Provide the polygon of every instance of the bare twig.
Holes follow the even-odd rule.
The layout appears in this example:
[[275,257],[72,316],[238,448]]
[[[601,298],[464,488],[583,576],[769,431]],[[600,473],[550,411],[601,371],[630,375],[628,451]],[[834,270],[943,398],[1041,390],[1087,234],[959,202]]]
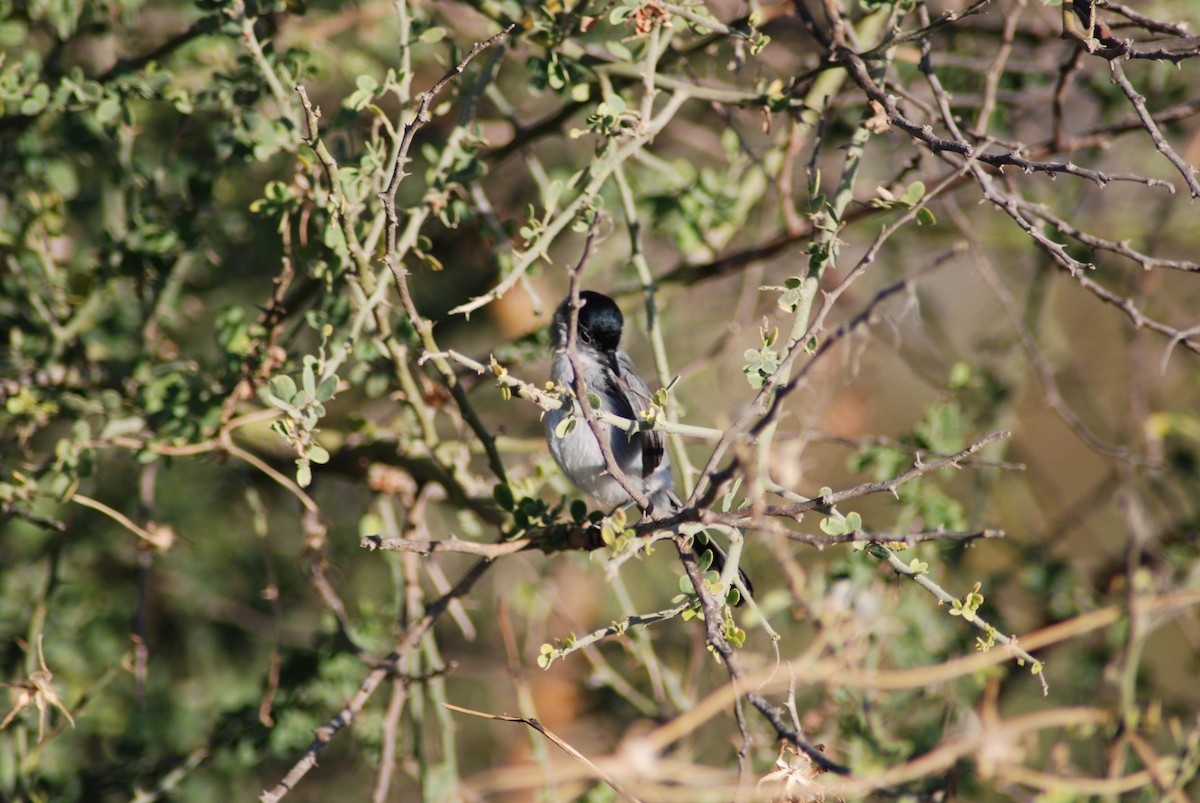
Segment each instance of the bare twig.
[[[865,496],[881,493],[894,494],[899,487],[925,474],[947,468],[958,468],[965,459],[1010,436],[1009,432],[996,432],[974,443],[957,453],[925,463],[920,457],[907,469],[887,480],[864,483],[790,505],[767,505],[762,512],[765,516],[793,518],[799,521],[806,513]],[[747,521],[752,513],[747,509],[720,513],[704,510],[687,510],[679,517],[684,521],[697,520],[702,523],[717,522],[741,527],[755,526]]]
[[973,158],[981,163],[994,167],[1013,167],[1028,173],[1063,173],[1086,179],[1102,187],[1114,181],[1134,182],[1173,191],[1173,185],[1167,182],[1134,174],[1115,174],[1081,167],[1072,162],[1050,162],[1026,158],[1016,151],[1005,153],[991,153],[982,151],[987,146],[970,142],[962,138],[948,139],[935,136],[931,127],[914,122],[901,112],[894,97],[886,93],[873,81],[863,60],[850,50],[836,50],[836,57],[867,96],[884,109],[891,124],[902,130],[935,153],[951,153]]
[[174,544],[175,535],[172,529],[168,527],[155,527],[153,532],[138,525],[126,516],[107,505],[83,494],[76,493],[69,496],[69,501],[100,512],[141,539],[145,544],[158,550],[167,550]]
[[1044,204],[1020,203],[1022,209],[1046,221],[1061,233],[1069,236],[1092,249],[1109,252],[1126,258],[1136,263],[1145,270],[1159,268],[1191,272],[1200,272],[1200,262],[1185,260],[1166,259],[1143,253],[1131,247],[1128,241],[1124,240],[1119,241],[1109,240],[1083,230],[1066,220],[1054,214]]
[[784,533],[785,537],[793,541],[813,546],[820,547],[843,543],[863,543],[882,544],[903,548],[921,543],[949,541],[954,542],[967,542],[986,539],[1007,538],[1007,533],[1002,529],[986,528],[981,530],[958,532],[938,530],[912,533],[859,532],[836,535],[814,535],[789,531]]
[[594,773],[594,777],[601,779],[626,800],[635,802],[639,800],[612,776],[599,767],[580,752],[535,719],[517,716],[487,713],[447,703],[445,707],[452,711],[492,720],[523,723],[537,731],[577,761]]
[[392,165],[391,177],[381,196],[387,219],[387,254],[394,254],[396,246],[396,234],[400,226],[395,207],[396,194],[402,180],[408,175],[405,171],[410,147],[417,132],[432,119],[429,112],[432,102],[451,81],[463,73],[472,60],[480,53],[498,43],[515,28],[514,23],[491,37],[476,43],[460,61],[428,90],[418,97],[418,107],[411,121],[404,126],[399,147]]
[[[998,89],[1012,50],[1016,30],[1026,4],[1024,0],[1016,0],[1006,14],[1003,33],[992,63],[985,74],[984,97],[977,114],[973,130],[974,136],[984,136],[989,128],[990,118],[995,106]],[[922,43],[923,58],[928,59],[928,38]],[[918,11],[923,15],[928,14],[926,6],[921,6]]]
[[449,553],[473,555],[491,560],[528,549],[537,543],[533,538],[526,538],[496,543],[483,543],[454,538],[445,541],[413,540],[397,537],[384,537],[373,535],[362,539],[360,547],[371,551],[378,550],[414,553],[426,557],[439,553]]
[[[422,340],[427,354],[437,355],[440,351],[433,337],[433,325],[421,315],[412,297],[407,280],[408,273],[401,263],[397,247],[397,237],[399,222],[395,207],[396,194],[400,183],[407,174],[404,169],[408,159],[408,153],[417,131],[430,121],[429,109],[434,99],[450,81],[464,72],[471,61],[480,53],[502,40],[516,25],[511,25],[490,38],[477,43],[458,63],[428,90],[419,96],[418,108],[412,120],[405,125],[395,157],[389,182],[381,197],[387,222],[385,262],[392,275],[406,313]],[[492,471],[501,482],[507,483],[506,469],[495,445],[495,438],[480,419],[464,390],[460,386],[450,365],[442,358],[433,355],[432,360],[443,382],[454,398],[463,417],[483,446]]]
[[1133,106],[1142,124],[1156,147],[1171,163],[1183,178],[1193,198],[1200,198],[1200,184],[1196,177],[1196,168],[1183,160],[1168,143],[1145,105],[1145,98],[1141,96],[1129,81],[1119,60],[1113,59],[1109,64],[1114,81],[1122,90]]
[[1192,37],[1185,24],[1175,23],[1156,20],[1146,16],[1122,4],[1108,0],[1095,0],[1095,5],[1101,8],[1105,8],[1125,17],[1133,23],[1149,32],[1184,38]]

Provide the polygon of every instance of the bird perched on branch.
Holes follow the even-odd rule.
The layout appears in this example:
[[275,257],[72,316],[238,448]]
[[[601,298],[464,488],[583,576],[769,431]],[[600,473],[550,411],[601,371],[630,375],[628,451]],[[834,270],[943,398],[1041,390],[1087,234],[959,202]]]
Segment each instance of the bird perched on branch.
[[[574,354],[568,354],[571,299],[569,295],[556,309],[551,328],[553,355],[551,379],[573,393],[574,375],[572,356],[582,376],[587,392],[600,398],[602,410],[627,419],[642,420],[642,413],[651,409],[652,395],[627,353],[620,347],[624,317],[614,300],[596,291],[580,291]],[[576,421],[573,427],[560,426],[571,413],[569,409],[550,410],[543,418],[550,453],[570,481],[602,506],[610,509],[631,503],[634,499],[610,471],[597,438],[585,421]],[[598,425],[609,445],[615,463],[631,486],[648,501],[648,512],[669,516],[683,506],[674,491],[670,463],[665,453],[662,430],[640,429],[632,435],[603,421]],[[712,570],[722,572],[726,555],[711,538],[706,547],[713,552]],[[749,593],[753,593],[749,579],[739,570],[739,579]]]

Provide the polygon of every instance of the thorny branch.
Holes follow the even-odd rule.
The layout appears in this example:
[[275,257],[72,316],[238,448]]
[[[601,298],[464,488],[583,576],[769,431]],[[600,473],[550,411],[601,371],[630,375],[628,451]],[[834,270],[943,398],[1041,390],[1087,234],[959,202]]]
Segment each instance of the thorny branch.
[[[919,450],[912,452],[912,465],[889,479],[861,484],[799,502],[795,489],[767,485],[785,501],[772,505],[758,500],[746,508],[720,512],[714,509],[715,496],[737,477],[752,472],[742,454],[764,429],[780,421],[790,396],[810,379],[813,366],[827,359],[833,347],[874,324],[883,302],[911,289],[927,274],[957,258],[962,250],[955,246],[924,268],[909,272],[904,279],[877,292],[860,313],[827,332],[826,322],[843,293],[879,255],[891,232],[910,222],[919,210],[927,211],[945,195],[966,187],[977,187],[984,200],[1010,217],[1024,234],[1085,289],[1108,304],[1118,307],[1136,327],[1148,328],[1200,354],[1200,335],[1195,327],[1179,326],[1152,318],[1141,301],[1112,290],[1093,279],[1092,266],[1073,254],[1067,245],[1053,241],[1046,229],[1053,229],[1088,248],[1126,258],[1144,269],[1166,268],[1192,275],[1200,270],[1193,260],[1163,258],[1137,249],[1125,241],[1085,231],[1058,212],[1021,194],[1020,181],[1024,175],[1041,174],[1052,178],[1060,173],[1083,178],[1101,189],[1118,180],[1173,191],[1172,183],[1140,175],[1084,167],[1054,154],[1109,145],[1118,134],[1144,129],[1154,146],[1183,179],[1192,197],[1200,197],[1195,171],[1169,142],[1163,126],[1187,120],[1200,112],[1200,101],[1192,99],[1154,113],[1126,73],[1122,62],[1133,59],[1167,60],[1177,64],[1200,54],[1193,40],[1182,46],[1160,47],[1118,38],[1113,30],[1125,30],[1100,18],[1099,9],[1118,16],[1140,31],[1182,39],[1188,35],[1182,25],[1155,20],[1116,2],[1078,0],[1074,5],[1075,23],[1064,18],[1064,33],[1070,36],[1073,53],[1063,65],[1053,96],[1053,132],[1037,145],[1008,142],[990,131],[992,114],[1005,103],[1004,77],[1017,43],[1030,33],[1021,27],[1026,4],[1017,1],[1005,10],[1003,30],[993,36],[998,44],[989,62],[978,70],[983,80],[981,100],[974,101],[974,123],[964,132],[959,123],[964,106],[956,105],[939,80],[932,51],[937,38],[965,19],[989,10],[991,0],[978,0],[961,11],[931,19],[924,5],[918,9],[918,28],[903,33],[898,26],[877,41],[861,42],[852,17],[839,1],[824,0],[822,16],[812,12],[803,0],[797,0],[794,11],[822,54],[822,63],[793,82],[786,94],[796,95],[821,75],[844,70],[852,89],[828,100],[822,113],[788,98],[772,111],[776,114],[836,114],[842,106],[866,103],[880,112],[871,123],[881,133],[891,128],[908,136],[919,154],[895,174],[898,178],[931,154],[949,163],[953,170],[934,183],[934,189],[882,231],[859,263],[834,288],[823,289],[825,302],[806,324],[804,335],[788,342],[781,363],[754,400],[742,409],[732,425],[721,429],[656,421],[651,425],[669,432],[716,443],[687,505],[667,519],[641,522],[635,530],[642,538],[685,523],[753,528],[765,535],[780,534],[794,542],[817,546],[856,541],[879,545],[945,540],[964,542],[1003,536],[996,527],[954,532],[935,530],[913,533],[859,532],[836,536],[810,535],[793,529],[807,513],[824,511],[833,505],[870,494],[895,493],[904,484],[936,470],[962,466],[964,462],[1008,435],[999,431],[954,454],[933,455]],[[405,374],[409,367],[429,364],[455,404],[446,415],[476,438],[493,477],[505,486],[511,482],[494,432],[474,410],[466,388],[458,381],[455,364],[480,374],[491,372],[500,384],[517,389],[519,394],[547,409],[573,404],[572,400],[551,397],[494,363],[489,367],[459,353],[441,348],[433,337],[433,321],[421,314],[410,289],[396,205],[399,186],[407,175],[411,147],[419,130],[431,121],[432,102],[483,51],[498,44],[515,29],[512,25],[476,46],[426,92],[417,97],[415,110],[395,141],[388,181],[376,197],[383,210],[383,223],[370,235],[363,237],[352,213],[344,213],[345,192],[338,162],[322,140],[318,129],[319,115],[303,86],[296,86],[302,111],[303,141],[312,148],[330,186],[326,208],[343,234],[358,268],[366,268],[375,257],[380,231],[384,234],[384,270],[391,273],[405,318],[415,327],[419,342],[410,356],[407,346],[390,350],[403,391],[415,399],[428,386]],[[480,558],[453,587],[446,588],[397,634],[393,651],[384,659],[374,662],[353,697],[331,720],[317,730],[314,742],[275,788],[263,794],[262,800],[279,800],[302,779],[331,740],[357,718],[379,686],[389,679],[394,680],[395,709],[389,713],[392,740],[404,698],[404,684],[434,677],[445,670],[435,667],[422,675],[401,675],[401,660],[413,653],[441,615],[468,594],[495,560],[524,551],[595,550],[600,544],[594,530],[576,529],[564,532],[550,528],[523,533],[522,538],[485,543],[455,536],[439,539],[371,536],[360,543],[365,549],[398,551],[425,558],[441,553],[467,554]],[[493,291],[458,308],[467,313],[499,297],[525,278],[525,267],[547,254],[550,242],[605,186],[605,182],[621,163],[640,155],[647,159],[658,158],[645,147],[690,99],[709,102],[719,111],[761,103],[765,96],[757,89],[706,86],[655,70],[697,47],[695,41],[676,45],[662,30],[653,31],[654,46],[644,64],[621,64],[588,53],[588,66],[604,77],[622,78],[621,91],[643,85],[642,129],[619,145],[610,143],[602,164],[583,180],[576,207],[565,209],[554,224],[560,227],[523,255],[524,265],[501,279]],[[768,700],[755,678],[743,668],[740,655],[731,645],[724,629],[726,617],[722,604],[708,591],[689,540],[678,533],[674,540],[703,611],[706,641],[726,666],[743,736],[747,734],[740,704],[745,700],[758,709],[780,738],[797,745],[816,765],[839,774],[848,771],[810,743],[784,709]],[[91,441],[91,447],[112,447],[162,456],[221,454],[246,464],[290,493],[303,509],[302,533],[312,554],[322,555],[327,533],[316,499],[268,461],[233,439],[234,431],[248,423],[247,417],[233,418],[236,403],[247,396],[231,394],[219,432],[203,443],[179,444],[112,435]],[[790,257],[800,243],[823,235],[815,223],[824,210],[817,209],[806,218],[793,212],[785,230],[754,236],[753,222],[737,221],[749,233],[733,247],[716,249],[705,264],[694,262],[694,253],[681,260],[678,267],[655,278],[647,270],[639,278],[644,292],[655,293],[657,283],[700,284],[784,256]],[[1132,117],[1116,122],[1095,123],[1090,129],[1069,136],[1063,129],[1068,95],[1078,75],[1100,59],[1107,59],[1112,79],[1134,110]],[[392,463],[412,467],[424,489],[445,487],[447,497],[499,531],[504,527],[503,515],[486,509],[460,481],[461,455],[449,458],[442,454],[391,455]],[[1015,300],[996,289],[1025,344],[1027,356],[1042,376],[1044,397],[1082,439],[1106,455],[1131,459],[1128,451],[1101,443],[1064,405],[1046,360],[1040,355],[1027,328],[1019,324]],[[919,42],[922,68],[929,84],[932,101],[921,100],[910,87],[891,86],[871,67],[882,64],[896,47]],[[627,420],[591,409],[580,371],[576,370],[573,390],[579,411],[600,442],[609,470],[643,508],[647,501],[614,461],[607,439],[600,437],[600,422],[632,430],[648,423]],[[575,98],[538,124],[522,127],[516,113],[509,114],[515,132],[510,142],[483,153],[495,162],[509,154],[527,151],[532,141],[543,134],[559,132],[572,113],[588,106]],[[254,21],[239,2],[234,13],[243,42],[275,101],[285,107],[285,92],[267,43],[259,40]],[[389,330],[388,286],[371,288],[365,278],[355,287],[359,326],[370,332],[369,318],[379,334]],[[77,492],[70,500],[101,513],[136,535],[145,543],[161,547],[170,529],[143,528],[109,505]],[[350,618],[320,559],[314,562],[312,583],[326,608],[334,614],[340,636],[349,642]],[[727,25],[684,8],[664,5],[664,9],[697,26],[735,41],[740,49],[748,40],[749,21]],[[580,275],[593,249],[593,233],[589,233],[581,259],[571,274],[572,311],[566,352],[574,366]],[[292,276],[290,246],[288,261],[262,320],[272,332],[264,341],[274,345],[283,318],[282,293]],[[101,78],[138,70],[153,57],[165,56],[202,32],[195,26],[144,56],[120,63]],[[843,228],[887,212],[864,206],[850,209],[835,222]],[[334,460],[357,461],[372,454],[352,443],[339,451]],[[417,415],[426,435],[436,435],[431,405],[422,405]],[[788,195],[786,205],[798,209],[792,188],[803,183],[788,177],[778,183]],[[739,147],[762,168],[768,160],[740,136]],[[627,186],[622,188],[627,215],[634,219],[641,213]],[[939,762],[951,761],[967,753],[946,747],[932,756]],[[657,91],[674,90],[667,104],[653,117]],[[1155,769],[1155,783],[1164,791],[1171,782],[1160,773],[1158,762],[1144,762]],[[624,628],[616,626],[595,631],[595,641],[623,632]],[[494,236],[503,236],[507,222],[492,214]],[[889,563],[901,574],[910,572],[889,552]],[[29,381],[3,380],[14,394]],[[245,374],[239,394],[250,388],[258,378]],[[491,79],[490,67],[479,81],[477,96]],[[1013,719],[1011,730],[1035,727],[1031,723]],[[625,621],[638,625],[660,619],[631,617]],[[1083,711],[1078,720],[1097,721],[1104,719]],[[944,602],[949,595],[929,587],[923,583]],[[821,142],[815,144],[812,164],[816,164]],[[387,783],[382,783],[376,797],[385,796]],[[772,112],[764,109],[767,133]],[[617,180],[630,184],[623,170]],[[981,737],[970,743],[971,750],[978,748]],[[537,727],[536,722],[522,717],[520,721]],[[1143,756],[1147,748],[1144,742],[1137,748]],[[709,37],[705,42],[720,42],[720,37]],[[949,135],[936,134],[935,124]],[[1033,656],[1012,650],[1030,661]],[[420,460],[424,473],[415,471]],[[961,229],[970,224],[956,221]],[[380,777],[390,778],[390,769]]]

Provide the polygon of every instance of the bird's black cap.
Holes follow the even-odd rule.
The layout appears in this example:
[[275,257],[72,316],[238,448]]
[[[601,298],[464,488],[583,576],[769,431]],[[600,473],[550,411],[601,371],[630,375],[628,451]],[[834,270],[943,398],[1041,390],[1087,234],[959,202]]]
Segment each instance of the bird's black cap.
[[578,331],[581,341],[592,345],[602,351],[609,352],[615,351],[619,346],[623,329],[623,315],[612,298],[594,291],[583,291],[579,294],[582,305],[578,318]]

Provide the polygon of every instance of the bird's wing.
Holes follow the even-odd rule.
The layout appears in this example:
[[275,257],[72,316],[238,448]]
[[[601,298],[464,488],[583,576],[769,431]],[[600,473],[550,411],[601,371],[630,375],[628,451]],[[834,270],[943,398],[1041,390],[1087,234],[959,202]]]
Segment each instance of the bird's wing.
[[[619,351],[614,362],[613,371],[615,382],[624,403],[618,406],[627,407],[627,410],[618,410],[618,414],[625,415],[634,420],[641,420],[641,413],[650,409],[652,395],[645,382],[638,373],[628,355],[623,351]],[[642,479],[649,478],[662,462],[664,455],[664,438],[661,430],[640,430],[634,437],[639,439],[642,453]]]

